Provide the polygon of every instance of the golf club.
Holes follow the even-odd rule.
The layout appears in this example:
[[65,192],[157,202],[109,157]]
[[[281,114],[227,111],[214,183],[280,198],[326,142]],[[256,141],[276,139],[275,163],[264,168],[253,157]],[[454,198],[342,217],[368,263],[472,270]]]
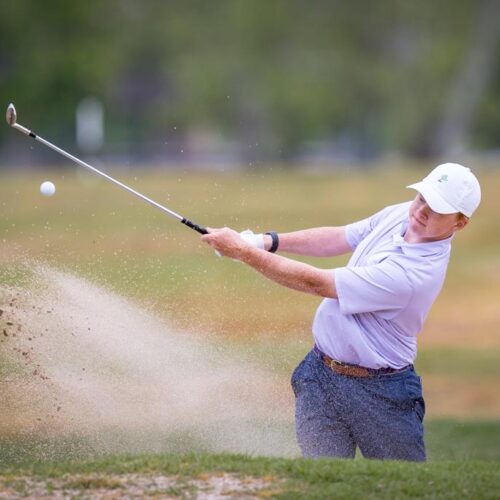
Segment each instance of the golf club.
[[201,234],[208,234],[207,229],[194,223],[188,219],[158,203],[117,180],[94,167],[72,155],[32,132],[32,131],[17,123],[17,114],[14,106],[11,102],[7,108],[6,115],[6,120],[8,125],[16,129],[26,135],[33,138],[56,152],[64,156],[79,165],[103,177],[118,186],[171,216],[177,219],[182,223]]

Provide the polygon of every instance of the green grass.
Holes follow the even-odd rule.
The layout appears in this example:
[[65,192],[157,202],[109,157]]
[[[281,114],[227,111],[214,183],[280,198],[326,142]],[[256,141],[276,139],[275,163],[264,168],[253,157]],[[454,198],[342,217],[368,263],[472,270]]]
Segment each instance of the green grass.
[[476,460],[500,462],[500,421],[459,421],[448,419],[435,419],[426,422],[426,436],[427,452],[430,460],[434,461],[447,460],[458,460],[463,461]]
[[490,349],[481,349],[473,346],[469,349],[461,348],[428,348],[420,350],[416,364],[416,368],[419,373],[423,375],[446,374],[450,376],[454,375],[463,377],[476,376],[500,380],[500,349],[496,348]]
[[195,454],[191,455],[156,455],[125,457],[109,457],[94,461],[47,463],[37,463],[29,466],[5,468],[1,471],[4,483],[18,481],[17,487],[21,489],[20,479],[23,475],[54,483],[56,479],[62,479],[66,488],[70,487],[88,495],[95,488],[107,488],[113,490],[119,488],[116,475],[125,474],[152,475],[157,474],[176,477],[176,488],[171,491],[181,495],[193,492],[188,480],[221,473],[231,473],[239,477],[265,478],[269,483],[261,495],[276,498],[397,498],[469,498],[482,499],[495,498],[500,488],[500,477],[497,464],[482,462],[447,462],[419,464],[360,460],[354,462],[328,459],[313,460],[301,459],[279,459],[230,455]]

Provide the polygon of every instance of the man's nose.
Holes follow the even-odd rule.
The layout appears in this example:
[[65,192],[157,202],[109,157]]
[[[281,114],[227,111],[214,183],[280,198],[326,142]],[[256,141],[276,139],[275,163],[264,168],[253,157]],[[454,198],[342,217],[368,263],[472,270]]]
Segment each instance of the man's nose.
[[429,215],[429,211],[430,209],[426,202],[418,208],[418,212],[419,216],[425,219],[427,219]]

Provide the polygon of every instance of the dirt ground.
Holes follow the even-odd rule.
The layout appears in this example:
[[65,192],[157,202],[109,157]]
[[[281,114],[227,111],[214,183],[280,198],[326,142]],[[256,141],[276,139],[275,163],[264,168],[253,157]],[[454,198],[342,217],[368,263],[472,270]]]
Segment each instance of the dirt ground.
[[108,500],[153,497],[157,499],[190,498],[198,500],[210,500],[235,498],[242,499],[254,499],[269,495],[273,491],[277,493],[276,482],[266,478],[240,477],[230,474],[222,473],[216,475],[204,474],[195,479],[183,479],[176,476],[169,476],[154,474],[95,474],[65,475],[61,478],[39,479],[27,476],[20,476],[0,477],[0,499],[42,499],[69,498],[94,499],[99,498]]

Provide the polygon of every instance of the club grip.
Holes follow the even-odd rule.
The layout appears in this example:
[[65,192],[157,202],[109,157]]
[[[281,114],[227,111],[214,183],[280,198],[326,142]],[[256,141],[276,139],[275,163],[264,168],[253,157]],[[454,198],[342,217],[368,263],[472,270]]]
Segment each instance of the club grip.
[[185,225],[201,234],[208,234],[208,233],[207,229],[194,223],[191,221],[185,218],[184,218],[180,221]]

